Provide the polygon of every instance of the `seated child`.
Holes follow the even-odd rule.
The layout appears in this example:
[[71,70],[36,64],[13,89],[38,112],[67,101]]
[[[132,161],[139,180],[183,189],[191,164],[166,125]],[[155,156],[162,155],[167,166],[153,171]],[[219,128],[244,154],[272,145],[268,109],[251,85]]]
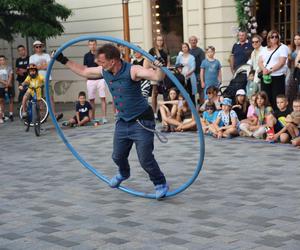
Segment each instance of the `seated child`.
[[[249,125],[255,125],[257,121],[257,118],[255,112],[255,106],[256,94],[253,94],[250,99],[250,104],[247,111],[247,118],[243,120],[239,121],[241,122],[241,124],[245,123]],[[249,131],[249,133],[245,132],[245,130],[241,130],[239,134],[241,135],[239,136],[252,136],[253,133]],[[243,124],[242,126],[244,126]]]
[[238,134],[239,121],[236,113],[232,108],[232,100],[228,98],[224,98],[222,102],[221,101],[222,110],[218,113],[217,118],[213,124],[214,125],[210,127],[210,131],[212,132],[213,136],[218,138],[219,139],[224,137],[225,138],[232,138],[233,136],[237,136]]
[[214,102],[208,102],[206,105],[206,111],[204,111],[203,116],[201,119],[201,123],[204,135],[205,134],[209,134],[210,132],[209,128],[210,128],[217,118],[219,111],[217,111],[215,106]]
[[241,123],[240,126],[240,130],[244,132],[247,136],[253,136],[253,137],[262,139],[265,135],[266,133],[266,129],[268,121],[271,117],[273,111],[271,106],[269,104],[268,98],[266,93],[262,91],[257,93],[255,103],[255,112],[254,117],[255,119],[249,123]]
[[44,84],[44,77],[40,74],[38,74],[38,69],[36,65],[34,64],[30,64],[27,68],[28,75],[25,80],[19,87],[21,91],[23,90],[25,85],[28,85],[28,88],[22,99],[22,118],[26,118],[27,116],[27,111],[26,113],[27,107],[27,101],[34,96],[35,91],[34,90],[35,88],[36,92],[36,97],[39,104],[42,97],[42,88]]
[[207,101],[206,99],[205,101],[200,108],[200,111],[203,112],[206,110],[206,104],[209,102],[214,102],[217,110],[221,110],[221,107],[218,94],[218,88],[214,86],[211,86],[207,88],[206,93],[208,97]]
[[159,101],[158,103],[160,112],[162,119],[162,124],[163,128],[162,128],[161,132],[170,132],[170,127],[168,123],[166,118],[171,118],[175,119],[176,117],[178,106],[178,97],[177,92],[175,88],[170,88],[168,96],[167,101]]
[[185,123],[191,120],[192,115],[187,103],[184,99],[182,95],[179,94],[178,99],[179,100],[175,100],[166,102],[164,103],[176,104],[177,108],[176,107],[176,112],[175,116],[171,117],[170,116],[168,117],[165,112],[162,112],[161,114],[163,122],[164,121],[163,125],[164,125],[166,129],[166,125],[168,129],[166,131],[163,127],[162,132],[168,132],[175,131],[175,128],[183,123]]
[[[209,128],[213,123],[216,120],[218,112],[215,107],[215,104],[212,102],[208,102],[206,105],[206,111],[203,113],[203,117],[201,118],[200,119],[203,131],[204,134],[208,134],[210,133]],[[194,115],[193,115],[191,120],[184,122],[182,122],[178,127],[177,125],[176,130],[177,132],[190,131],[195,131],[197,130],[197,126]]]
[[293,112],[286,117],[286,127],[292,139],[291,141],[293,145],[297,146],[299,138],[300,138],[300,99],[295,99],[293,102]]
[[279,141],[282,143],[287,143],[290,141],[290,137],[287,131],[286,122],[286,118],[291,112],[290,108],[288,106],[288,101],[286,96],[284,95],[278,95],[276,98],[277,110],[271,115],[267,125],[268,127],[267,138],[265,138],[269,141],[273,141],[274,142]]
[[258,84],[254,81],[255,71],[256,70],[251,70],[249,73],[248,77],[248,81],[246,87],[246,91],[248,99],[250,99],[252,95],[256,94],[258,92],[259,88]]
[[246,97],[246,93],[244,89],[240,89],[236,91],[235,102],[232,108],[237,114],[239,120],[241,121],[247,118],[247,113],[249,105],[248,98]]
[[72,118],[65,124],[63,125],[72,127],[75,125],[79,126],[83,126],[92,120],[92,109],[91,104],[87,101],[86,100],[86,94],[84,91],[80,91],[78,95],[78,100],[75,107],[76,109],[76,115]]
[[250,99],[249,97],[250,104],[248,108],[247,115],[247,119],[252,119],[255,115],[255,108],[256,94],[252,94],[254,95],[251,95]]

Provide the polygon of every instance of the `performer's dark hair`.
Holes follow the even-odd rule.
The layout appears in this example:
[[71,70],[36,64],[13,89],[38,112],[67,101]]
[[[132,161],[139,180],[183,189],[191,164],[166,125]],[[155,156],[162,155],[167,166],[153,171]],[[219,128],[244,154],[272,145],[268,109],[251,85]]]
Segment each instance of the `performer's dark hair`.
[[98,48],[97,53],[97,57],[100,54],[104,54],[106,59],[120,59],[120,52],[118,48],[112,44],[104,44],[104,45]]

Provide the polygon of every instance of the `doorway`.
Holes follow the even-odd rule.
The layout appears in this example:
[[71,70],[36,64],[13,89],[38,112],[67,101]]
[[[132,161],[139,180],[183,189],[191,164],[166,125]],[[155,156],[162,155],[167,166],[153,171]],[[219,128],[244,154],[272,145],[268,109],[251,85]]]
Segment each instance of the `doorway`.
[[182,4],[182,0],[151,0],[152,7],[152,28],[153,46],[157,35],[161,35],[164,37],[166,45],[169,51],[172,60],[176,56],[181,49],[181,45],[183,41],[183,25]]
[[300,32],[300,0],[256,0],[255,9],[255,14],[257,19],[258,27],[258,33],[264,29],[268,30],[273,29],[277,30],[281,36],[281,41],[286,44],[291,44],[293,40],[293,36],[298,32]]

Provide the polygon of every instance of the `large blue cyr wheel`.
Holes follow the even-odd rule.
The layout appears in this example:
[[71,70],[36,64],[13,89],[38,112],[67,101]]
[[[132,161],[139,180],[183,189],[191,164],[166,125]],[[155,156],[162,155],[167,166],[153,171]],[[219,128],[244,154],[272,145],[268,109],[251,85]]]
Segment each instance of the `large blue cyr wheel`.
[[[140,53],[149,60],[153,62],[155,58],[143,50],[136,46],[123,40],[107,36],[102,36],[90,35],[88,36],[82,36],[71,40],[62,45],[56,52],[50,62],[48,66],[46,77],[46,98],[49,109],[50,115],[55,126],[57,132],[61,138],[68,148],[77,159],[81,162],[83,166],[89,170],[94,174],[101,180],[108,184],[109,183],[109,179],[98,171],[81,157],[80,155],[69,142],[66,138],[59,125],[57,122],[50,103],[49,80],[53,65],[58,54],[63,52],[67,48],[77,43],[82,41],[93,40],[99,40],[111,42],[115,43],[120,44]],[[190,186],[196,179],[201,171],[204,158],[205,149],[204,138],[203,134],[200,120],[196,109],[188,94],[177,79],[173,75],[166,67],[162,67],[162,69],[166,75],[167,75],[180,91],[184,97],[187,101],[193,115],[194,115],[197,126],[198,132],[197,134],[199,139],[200,145],[199,152],[199,160],[194,172],[190,179],[179,187],[175,189],[168,192],[166,197],[170,197],[182,192]],[[124,186],[120,186],[119,189],[125,192],[136,196],[148,198],[155,199],[155,194],[141,192],[128,188]]]

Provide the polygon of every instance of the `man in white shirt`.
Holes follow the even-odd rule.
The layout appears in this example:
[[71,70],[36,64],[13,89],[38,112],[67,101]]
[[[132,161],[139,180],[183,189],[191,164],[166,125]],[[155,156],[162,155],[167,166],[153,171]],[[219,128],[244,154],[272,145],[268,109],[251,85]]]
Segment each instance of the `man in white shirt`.
[[[34,52],[34,54],[30,56],[29,61],[30,65],[32,63],[36,65],[39,71],[39,74],[43,75],[44,79],[46,76],[47,68],[51,58],[49,54],[43,52],[44,46],[44,44],[40,41],[36,40],[33,44]],[[57,121],[61,119],[62,119],[63,115],[62,113],[57,114],[55,110],[55,104],[53,95],[54,95],[52,86],[51,85],[51,79],[52,81],[51,75],[49,79],[50,81],[50,93],[51,97],[50,98],[52,109],[54,113],[57,120]]]

